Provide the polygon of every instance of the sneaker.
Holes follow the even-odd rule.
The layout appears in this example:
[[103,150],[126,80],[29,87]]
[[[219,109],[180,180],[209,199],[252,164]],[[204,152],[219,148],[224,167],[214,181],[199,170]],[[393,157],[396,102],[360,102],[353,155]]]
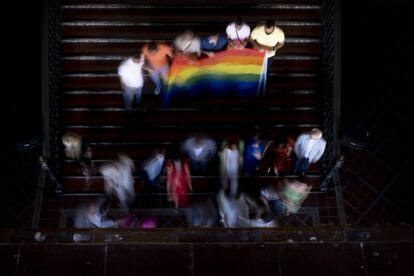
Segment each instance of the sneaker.
[[155,95],[159,95],[161,91],[161,89],[155,89],[154,92]]

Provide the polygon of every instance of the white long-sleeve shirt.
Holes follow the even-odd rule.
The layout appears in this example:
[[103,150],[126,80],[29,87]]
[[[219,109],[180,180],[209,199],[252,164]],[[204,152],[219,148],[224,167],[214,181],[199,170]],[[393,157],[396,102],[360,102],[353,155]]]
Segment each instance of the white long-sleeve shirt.
[[314,142],[310,141],[312,140],[309,133],[305,133],[301,135],[300,135],[297,140],[294,147],[294,150],[296,154],[299,159],[304,158],[304,157],[309,159],[309,163],[314,163],[318,161],[322,156],[325,150],[326,144],[326,143],[325,139],[321,138],[318,140],[314,140]]
[[129,58],[122,62],[118,68],[118,74],[120,78],[122,83],[127,86],[133,88],[138,88],[143,86],[144,82],[144,80],[142,72],[142,67],[144,63],[144,56],[142,55],[140,60],[139,63],[134,62],[133,58]]

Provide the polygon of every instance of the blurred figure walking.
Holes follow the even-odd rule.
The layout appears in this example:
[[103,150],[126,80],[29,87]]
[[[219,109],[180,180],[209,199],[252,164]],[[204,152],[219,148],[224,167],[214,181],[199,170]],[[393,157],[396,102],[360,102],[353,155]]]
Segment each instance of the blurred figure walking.
[[169,201],[174,202],[176,208],[188,208],[188,192],[192,190],[190,170],[189,163],[185,158],[181,158],[175,161],[169,160],[166,162],[167,178],[167,189]]
[[100,172],[104,179],[104,188],[107,195],[111,196],[115,196],[120,202],[121,206],[124,210],[128,210],[128,206],[133,203],[135,199],[134,180],[132,174],[136,170],[133,161],[127,156],[123,154],[120,154],[117,160],[102,166],[101,165]]
[[216,142],[212,139],[208,137],[199,134],[185,140],[181,147],[181,152],[189,157],[191,161],[191,171],[196,174],[205,174],[207,171],[209,163],[215,156],[217,152],[217,147]]
[[165,163],[165,149],[157,149],[148,159],[143,162],[142,167],[142,171],[144,179],[146,180],[149,185],[150,189],[150,190],[155,191],[160,188],[160,183],[159,179],[161,174],[163,171]]
[[230,192],[231,196],[235,197],[238,189],[238,177],[239,177],[243,162],[243,156],[244,144],[242,141],[235,139],[230,139],[223,142],[221,150],[219,154],[220,160],[220,173],[221,177],[222,189],[225,190],[230,186]]
[[290,158],[293,152],[294,140],[289,136],[282,135],[275,139],[267,145],[264,151],[263,158],[261,165],[261,173],[267,175],[274,175],[285,174],[291,172],[291,160]]
[[96,169],[94,164],[92,160],[92,151],[90,147],[86,145],[81,136],[76,133],[72,132],[68,132],[63,135],[62,140],[66,157],[78,163],[79,163],[82,173],[86,178],[86,185],[87,183],[86,189],[90,183],[90,177],[96,175]]
[[155,95],[159,95],[168,80],[169,68],[169,61],[173,56],[172,49],[167,44],[161,43],[150,42],[150,43],[143,45],[142,52],[148,65],[143,67],[149,72],[151,79],[155,85],[155,89],[154,91]]

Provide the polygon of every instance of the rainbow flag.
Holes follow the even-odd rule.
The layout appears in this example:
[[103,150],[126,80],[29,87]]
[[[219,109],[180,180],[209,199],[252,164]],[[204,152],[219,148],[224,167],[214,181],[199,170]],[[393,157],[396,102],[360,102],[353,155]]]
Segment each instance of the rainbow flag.
[[170,68],[170,73],[165,96],[167,105],[172,96],[176,95],[193,96],[255,96],[261,93],[265,86],[266,64],[265,54],[254,49],[245,49],[241,50],[228,50],[217,53],[212,57],[199,60],[195,62],[184,56],[176,56]]

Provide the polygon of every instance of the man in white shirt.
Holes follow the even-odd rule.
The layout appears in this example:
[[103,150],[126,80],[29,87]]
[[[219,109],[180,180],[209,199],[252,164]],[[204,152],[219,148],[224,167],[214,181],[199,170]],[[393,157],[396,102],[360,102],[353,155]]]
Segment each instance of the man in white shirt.
[[183,143],[181,147],[181,152],[187,155],[191,160],[191,166],[192,172],[197,174],[200,173],[205,173],[207,170],[209,161],[215,157],[217,150],[217,146],[215,141],[209,137],[205,137],[201,135],[197,135],[186,139]]
[[322,137],[322,131],[314,127],[310,132],[302,134],[299,136],[295,144],[294,148],[295,154],[296,152],[297,159],[295,163],[295,173],[303,176],[308,170],[310,164],[315,163],[321,158],[325,150],[326,145],[326,141]]
[[236,21],[229,24],[226,29],[226,32],[228,39],[229,46],[235,49],[243,49],[247,45],[250,35],[251,31],[249,26],[245,23],[241,17],[239,17]]
[[195,54],[200,57],[201,51],[201,43],[199,38],[194,36],[194,33],[190,30],[186,30],[183,34],[179,35],[174,41],[174,45],[176,49],[185,55],[189,56]]
[[125,60],[119,65],[118,69],[118,73],[120,80],[121,85],[123,92],[123,97],[125,106],[129,111],[132,110],[132,104],[134,97],[137,104],[140,104],[141,97],[144,81],[142,71],[142,67],[144,63],[144,56],[144,55],[131,57]]

